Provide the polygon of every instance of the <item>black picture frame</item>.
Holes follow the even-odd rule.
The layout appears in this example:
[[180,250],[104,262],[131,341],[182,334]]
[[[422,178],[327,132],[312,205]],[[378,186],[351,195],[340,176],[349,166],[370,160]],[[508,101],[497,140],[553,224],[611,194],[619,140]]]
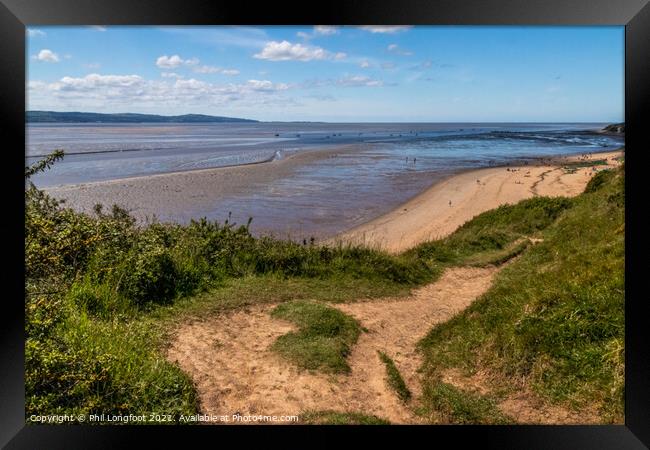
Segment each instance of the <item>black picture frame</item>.
[[[644,231],[643,158],[650,150],[649,134],[643,131],[650,105],[650,7],[647,0],[536,0],[532,1],[502,0],[425,1],[411,0],[343,0],[298,4],[271,2],[222,2],[202,0],[0,0],[0,83],[1,134],[5,145],[3,178],[8,188],[4,193],[4,217],[0,225],[3,246],[11,251],[10,259],[0,274],[3,296],[0,335],[2,361],[0,375],[0,444],[9,448],[120,448],[130,445],[134,438],[171,445],[188,445],[186,434],[200,434],[216,445],[225,445],[227,437],[266,439],[279,438],[302,446],[339,445],[356,433],[382,441],[415,442],[415,437],[426,446],[441,447],[446,440],[457,447],[472,443],[488,448],[567,449],[629,449],[650,447],[650,341],[645,323],[649,315],[648,296],[644,294],[642,275],[647,268],[643,256],[647,241]],[[545,426],[319,427],[200,427],[41,425],[26,425],[24,413],[24,309],[20,300],[24,292],[24,273],[20,261],[24,259],[23,223],[24,199],[19,187],[23,182],[24,156],[15,149],[25,143],[25,27],[42,25],[159,25],[256,24],[273,25],[322,24],[345,25],[378,24],[405,25],[625,25],[626,209],[626,321],[625,426]]]

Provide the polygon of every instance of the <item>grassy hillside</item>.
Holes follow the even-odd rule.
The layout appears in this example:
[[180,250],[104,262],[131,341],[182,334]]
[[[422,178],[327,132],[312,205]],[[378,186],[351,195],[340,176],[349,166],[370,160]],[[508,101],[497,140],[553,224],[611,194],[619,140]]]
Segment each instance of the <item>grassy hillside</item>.
[[545,402],[564,405],[575,410],[596,408],[604,420],[621,423],[623,415],[624,357],[624,168],[617,171],[602,171],[591,180],[584,193],[571,201],[572,206],[557,216],[556,220],[539,234],[543,241],[529,248],[521,257],[500,273],[491,289],[462,313],[450,321],[435,328],[420,343],[425,356],[426,384],[428,413],[435,417],[442,374],[451,368],[460,368],[468,377],[479,371],[489,372],[493,382],[506,390],[530,390]]
[[[335,301],[347,301],[362,295],[369,297],[403,294],[412,287],[432,280],[439,273],[436,268],[412,257],[390,255],[359,247],[328,248],[252,236],[247,226],[198,220],[188,225],[155,224],[140,228],[124,210],[117,207],[108,212],[97,206],[93,216],[75,212],[29,184],[26,190],[25,241],[26,299],[26,415],[56,413],[136,413],[187,414],[197,411],[196,394],[189,378],[164,359],[161,351],[169,324],[191,314],[234,308],[253,303],[302,299]],[[57,154],[26,170],[26,179],[50,166],[62,154]],[[356,328],[352,327],[344,340],[332,344],[348,346],[349,339],[356,339]]]
[[26,111],[26,123],[211,123],[234,122],[257,122],[256,120],[196,114],[190,114],[175,116],[165,116],[149,114],[125,113],[117,113],[111,114],[83,112],[66,112],[44,111]]
[[[607,416],[616,419],[622,414],[623,284],[623,173],[601,172],[578,199],[536,198],[482,213],[446,239],[423,244],[399,256],[359,247],[328,248],[252,236],[247,226],[198,220],[184,226],[160,223],[139,228],[125,210],[96,208],[94,216],[74,212],[29,184],[26,190],[25,242],[26,296],[26,414],[80,413],[189,414],[197,411],[197,396],[190,379],[162,355],[171,325],[191,316],[203,315],[252,304],[289,302],[276,309],[274,314],[295,322],[301,330],[280,339],[276,350],[303,366],[345,372],[345,357],[359,334],[358,324],[321,303],[407,294],[412,288],[436,280],[447,266],[497,264],[518,255],[522,256],[501,273],[494,287],[463,314],[434,330],[421,342],[425,356],[427,407],[424,413],[458,422],[479,421],[495,406],[490,399],[468,397],[453,387],[440,384],[440,373],[455,366],[469,372],[485,366],[505,380],[512,376],[523,377],[544,399],[581,405],[597,402]],[[352,418],[332,411],[311,418],[317,423],[367,422],[362,416]],[[26,178],[50,166],[60,154],[26,170]],[[544,241],[530,246],[531,239]]]

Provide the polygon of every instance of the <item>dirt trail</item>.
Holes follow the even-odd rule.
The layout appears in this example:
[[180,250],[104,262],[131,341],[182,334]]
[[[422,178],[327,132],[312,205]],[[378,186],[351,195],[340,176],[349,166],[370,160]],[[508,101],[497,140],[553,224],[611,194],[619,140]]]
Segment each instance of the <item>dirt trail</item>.
[[233,414],[298,415],[306,411],[336,410],[376,415],[395,423],[418,423],[419,419],[397,397],[385,382],[385,367],[378,357],[377,350],[385,351],[394,361],[415,397],[420,393],[418,369],[422,363],[414,345],[436,324],[448,320],[488,289],[499,268],[453,268],[447,270],[438,281],[416,290],[408,297],[335,305],[340,309],[358,319],[368,332],[362,333],[348,360],[352,370],[349,375],[329,375],[301,370],[269,350],[276,338],[296,328],[291,323],[270,317],[269,313],[274,305],[254,307],[189,323],[178,329],[168,351],[168,359],[191,375],[197,386],[201,401],[201,413],[228,416]]

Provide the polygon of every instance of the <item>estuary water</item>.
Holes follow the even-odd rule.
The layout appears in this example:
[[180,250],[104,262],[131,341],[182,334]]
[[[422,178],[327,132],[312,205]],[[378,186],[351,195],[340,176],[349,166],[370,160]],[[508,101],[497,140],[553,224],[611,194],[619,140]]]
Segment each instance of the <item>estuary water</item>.
[[442,178],[464,170],[526,161],[534,158],[605,151],[620,148],[624,143],[622,137],[597,133],[606,123],[341,123],[219,123],[215,124],[33,124],[27,125],[26,166],[57,149],[63,149],[67,155],[49,170],[33,179],[38,187],[50,187],[211,168],[258,164],[261,171],[272,166],[264,163],[283,159],[299,152],[330,149],[327,157],[312,159],[284,176],[245,192],[195,204],[191,203],[155,212],[160,219],[183,222],[198,216],[221,220],[231,211],[243,223],[250,216],[260,231],[291,232],[298,223],[300,234],[329,234],[363,222],[396,207]]

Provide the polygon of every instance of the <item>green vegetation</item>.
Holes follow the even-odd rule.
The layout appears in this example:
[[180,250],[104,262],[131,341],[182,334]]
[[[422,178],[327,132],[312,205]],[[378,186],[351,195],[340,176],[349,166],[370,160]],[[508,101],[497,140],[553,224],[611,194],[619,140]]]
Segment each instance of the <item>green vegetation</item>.
[[603,128],[603,131],[615,133],[624,134],[625,132],[625,123],[620,123],[616,124],[611,124]]
[[560,403],[577,409],[597,405],[605,421],[621,422],[623,417],[624,347],[624,167],[616,171],[604,171],[593,177],[583,194],[574,199],[571,207],[556,216],[556,220],[540,233],[543,241],[530,248],[514,263],[502,270],[491,289],[458,316],[432,330],[420,344],[424,353],[429,409],[439,410],[437,383],[443,370],[454,367],[470,372],[486,369],[499,376],[505,386],[509,386],[512,379],[524,380],[539,397],[547,402]]
[[444,239],[424,243],[405,253],[431,265],[484,265],[500,263],[522,252],[528,244],[524,241],[532,237],[539,237],[539,233],[551,224],[566,210],[572,206],[572,199],[560,197],[551,198],[545,197],[536,197],[519,202],[514,205],[504,205],[479,215],[459,228],[456,232]]
[[[25,171],[25,246],[26,414],[136,413],[191,414],[197,411],[197,395],[190,379],[162,355],[171,326],[190,317],[261,303],[280,303],[272,315],[297,323],[299,330],[279,338],[273,348],[302,367],[344,373],[350,369],[345,359],[362,330],[355,320],[322,303],[407,294],[412,288],[435,280],[447,266],[499,264],[520,255],[497,276],[494,286],[475,303],[452,320],[433,329],[420,344],[424,357],[424,415],[432,420],[466,423],[500,423],[506,420],[494,407],[498,394],[485,397],[441,383],[442,371],[455,367],[469,373],[487,369],[500,383],[499,393],[513,388],[509,379],[523,380],[543,400],[579,408],[597,404],[605,421],[620,422],[623,414],[624,246],[624,170],[597,172],[579,198],[534,198],[480,214],[443,240],[424,243],[398,256],[354,246],[324,247],[251,236],[248,225],[197,220],[185,226],[157,223],[140,227],[123,208],[96,208],[94,215],[77,213],[34,187],[28,180],[63,156],[59,151]],[[309,413],[304,419],[313,423],[385,423],[376,417],[326,411]],[[402,398],[408,391],[395,366],[385,354],[389,382]]]
[[[437,276],[435,268],[413,258],[389,255],[359,247],[326,248],[252,236],[247,225],[238,226],[226,220],[223,224],[200,219],[186,226],[156,223],[141,228],[125,210],[115,206],[107,213],[98,205],[94,215],[78,213],[36,188],[29,180],[32,175],[46,169],[64,154],[57,152],[26,170],[25,210],[26,330],[26,414],[129,412],[133,413],[188,414],[196,412],[196,393],[189,378],[164,358],[161,352],[170,323],[207,310],[217,311],[254,303],[284,301],[303,298],[341,302],[363,295],[369,297],[400,294]],[[349,329],[333,341],[343,350],[351,335]]]
[[301,421],[306,424],[331,425],[390,425],[388,421],[375,416],[358,413],[348,413],[329,411],[321,411],[317,412],[307,412],[301,415]]
[[32,111],[26,111],[26,121],[29,123],[39,122],[80,123],[98,122],[105,123],[204,123],[227,122],[257,122],[256,120],[215,116],[196,114],[190,114],[174,116],[165,116],[149,114],[125,113],[107,114],[99,113],[77,112]]
[[274,317],[292,321],[298,325],[299,331],[289,333],[278,338],[273,346],[275,350],[304,369],[318,369],[329,372],[338,373],[344,373],[349,372],[350,368],[345,358],[350,352],[352,346],[357,340],[361,330],[357,321],[338,310],[320,303],[304,301],[294,301],[278,305],[270,314]]
[[389,385],[403,402],[408,402],[411,397],[411,393],[403,379],[393,360],[384,352],[378,352],[380,358],[386,367],[387,381]]
[[501,413],[494,401],[474,393],[461,391],[448,383],[438,382],[427,384],[423,394],[429,408],[430,420],[435,423],[478,424],[501,424],[514,423],[513,419]]

